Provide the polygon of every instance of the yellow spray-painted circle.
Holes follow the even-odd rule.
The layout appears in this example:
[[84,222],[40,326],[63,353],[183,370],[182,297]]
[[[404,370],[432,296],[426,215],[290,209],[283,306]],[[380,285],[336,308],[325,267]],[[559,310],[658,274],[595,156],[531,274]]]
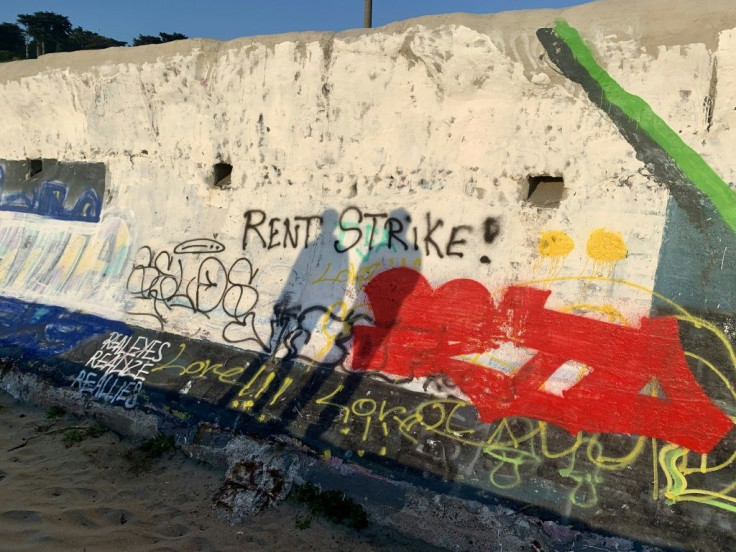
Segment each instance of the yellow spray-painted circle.
[[587,243],[587,253],[589,257],[599,262],[613,262],[623,260],[627,255],[627,249],[621,233],[607,231],[603,229],[597,229],[592,232]]
[[568,255],[574,248],[574,243],[572,239],[569,235],[562,231],[555,230],[540,233],[538,248],[540,255],[547,257],[562,257]]

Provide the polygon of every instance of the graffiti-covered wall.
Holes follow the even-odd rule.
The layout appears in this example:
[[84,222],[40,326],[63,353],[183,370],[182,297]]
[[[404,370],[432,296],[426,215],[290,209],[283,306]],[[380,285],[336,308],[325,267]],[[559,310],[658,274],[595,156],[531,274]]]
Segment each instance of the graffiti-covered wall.
[[293,435],[328,458],[338,456],[384,475],[453,484],[456,492],[484,500],[493,496],[604,530],[659,544],[720,548],[730,541],[736,519],[736,354],[734,350],[736,299],[736,156],[736,14],[724,1],[701,13],[695,29],[683,14],[658,15],[656,3],[627,10],[606,2],[565,11],[428,18],[363,32],[287,35],[218,43],[210,40],[44,57],[0,66],[0,345],[7,367],[36,371],[87,401],[158,413],[185,430],[203,423],[245,433]]

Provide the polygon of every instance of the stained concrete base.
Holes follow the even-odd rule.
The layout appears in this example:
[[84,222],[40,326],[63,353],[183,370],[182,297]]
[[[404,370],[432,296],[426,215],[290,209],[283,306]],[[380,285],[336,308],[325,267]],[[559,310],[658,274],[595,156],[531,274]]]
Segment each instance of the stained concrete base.
[[[230,469],[238,463],[247,462],[288,466],[288,485],[311,482],[325,490],[340,490],[364,508],[371,523],[389,527],[401,533],[439,547],[455,551],[502,550],[507,552],[550,551],[631,551],[654,552],[662,549],[614,536],[600,534],[567,524],[562,520],[544,519],[489,496],[485,503],[452,496],[451,487],[438,494],[422,486],[377,475],[341,459],[320,456],[296,440],[280,435],[266,440],[225,432],[211,426],[204,426],[194,433],[199,436],[194,443],[186,443],[184,434],[177,434],[177,444],[193,458]],[[59,405],[75,415],[88,417],[127,437],[138,439],[150,438],[158,433],[163,424],[153,415],[81,399],[73,391],[55,386],[33,374],[6,369],[0,376],[0,387],[16,398],[43,407]]]

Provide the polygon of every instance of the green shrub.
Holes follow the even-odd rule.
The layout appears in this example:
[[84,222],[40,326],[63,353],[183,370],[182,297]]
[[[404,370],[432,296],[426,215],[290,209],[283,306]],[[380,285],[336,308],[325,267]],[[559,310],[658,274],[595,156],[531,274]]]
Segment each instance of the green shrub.
[[151,458],[159,458],[167,452],[173,449],[175,445],[175,441],[173,437],[160,434],[155,437],[144,442],[138,449]]
[[137,475],[150,470],[154,460],[159,458],[169,451],[175,449],[175,441],[173,437],[160,434],[155,437],[144,442],[139,447],[130,450],[126,452],[125,457],[129,463],[129,471]]
[[62,440],[66,447],[68,448],[75,444],[79,443],[84,440],[85,436],[80,430],[73,429],[64,433]]
[[86,429],[84,433],[87,437],[97,438],[101,436],[107,432],[107,428],[104,427],[98,424],[93,424]]
[[56,405],[49,408],[46,412],[46,419],[50,420],[54,420],[63,417],[66,413],[66,408]]

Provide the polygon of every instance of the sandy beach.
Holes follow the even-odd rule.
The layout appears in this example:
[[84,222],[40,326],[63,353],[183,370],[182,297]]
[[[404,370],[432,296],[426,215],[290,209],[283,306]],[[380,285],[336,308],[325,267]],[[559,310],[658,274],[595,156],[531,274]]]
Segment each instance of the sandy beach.
[[[274,509],[264,512],[242,525],[231,526],[221,521],[212,508],[212,498],[223,481],[224,469],[216,469],[188,458],[180,451],[169,452],[152,463],[150,470],[136,475],[126,455],[136,444],[109,431],[97,436],[87,436],[92,422],[65,414],[53,420],[47,419],[48,410],[20,403],[0,390],[0,549],[5,552],[26,551],[40,552],[47,551],[165,551],[300,550],[339,551],[439,550],[420,542],[410,540],[374,524],[361,532],[315,517],[306,529],[297,528],[297,520],[306,518],[308,512],[305,506],[286,502]],[[81,441],[69,444],[72,429],[83,436]]]

